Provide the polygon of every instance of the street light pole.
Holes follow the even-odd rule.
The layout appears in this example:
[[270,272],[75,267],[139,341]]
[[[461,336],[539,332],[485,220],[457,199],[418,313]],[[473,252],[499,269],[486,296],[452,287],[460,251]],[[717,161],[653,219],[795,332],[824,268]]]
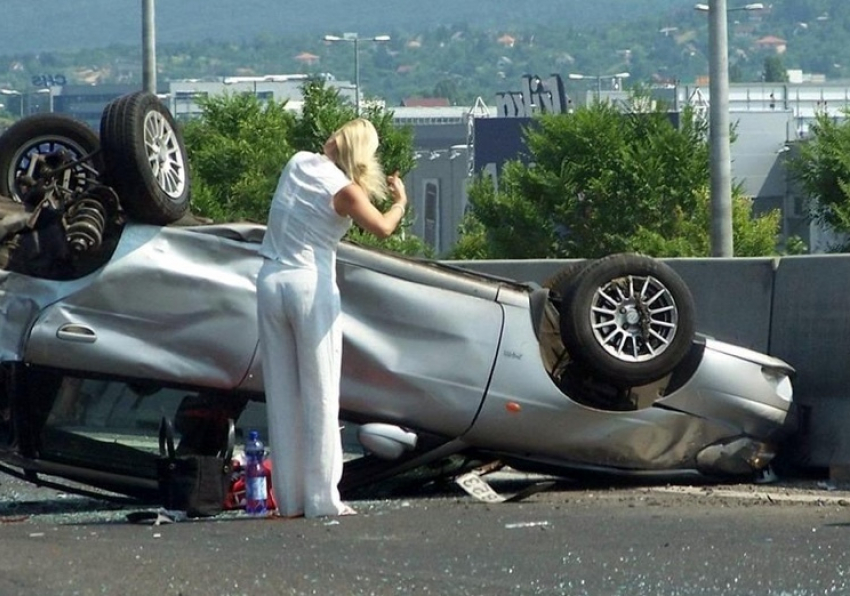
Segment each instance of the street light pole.
[[729,118],[728,46],[727,13],[726,0],[711,0],[709,11],[709,91],[710,95],[709,118],[711,222],[711,249],[713,257],[732,257],[734,253],[732,230],[731,162]]
[[[728,12],[726,0],[711,0],[709,4],[696,4],[696,10],[709,12],[709,102],[710,186],[711,220],[711,251],[713,257],[734,257],[732,213],[731,162],[729,108]],[[753,3],[730,10],[760,10],[765,7],[760,3]]]
[[142,28],[143,64],[143,90],[153,94],[157,93],[156,55],[155,50],[156,43],[155,38],[155,5],[154,0],[142,0],[142,15],[143,19]]
[[375,42],[383,42],[390,41],[390,37],[386,35],[382,35],[365,38],[361,38],[355,33],[345,33],[342,37],[331,35],[325,35],[324,40],[330,42],[352,42],[354,50],[354,65],[355,107],[357,116],[361,116],[361,100],[360,77],[359,44],[362,41]]

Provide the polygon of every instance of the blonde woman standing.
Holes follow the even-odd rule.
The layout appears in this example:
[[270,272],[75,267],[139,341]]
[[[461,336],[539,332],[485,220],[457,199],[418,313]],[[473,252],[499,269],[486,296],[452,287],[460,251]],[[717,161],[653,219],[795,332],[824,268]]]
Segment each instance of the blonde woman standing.
[[[336,253],[339,242],[353,222],[381,239],[387,237],[398,227],[405,213],[407,201],[405,189],[398,175],[385,176],[376,157],[379,141],[375,127],[366,119],[356,118],[332,134],[323,147],[323,153],[297,152],[283,169],[270,208],[266,232],[260,253],[265,259],[257,280],[258,319],[275,494],[279,515],[286,517],[350,515],[356,512],[341,501],[338,486],[342,474],[343,456],[338,422],[342,340],[340,299],[336,281]],[[372,200],[386,196],[389,191],[394,201],[385,213],[376,208]]]

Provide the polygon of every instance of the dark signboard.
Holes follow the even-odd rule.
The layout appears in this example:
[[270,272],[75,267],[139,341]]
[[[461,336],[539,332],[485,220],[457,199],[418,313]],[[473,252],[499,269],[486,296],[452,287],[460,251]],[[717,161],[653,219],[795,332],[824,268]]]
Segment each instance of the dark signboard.
[[473,148],[474,170],[476,174],[486,170],[492,175],[497,175],[506,161],[516,159],[528,161],[527,149],[524,140],[524,129],[533,124],[533,118],[475,118],[474,123],[474,141]]
[[538,113],[565,113],[571,110],[571,103],[565,92],[563,82],[559,74],[552,74],[546,80],[536,75],[523,75],[521,89],[517,91],[507,91],[497,93],[497,104],[499,117],[516,118],[526,118]]
[[565,93],[563,82],[559,75],[553,74],[546,79],[533,75],[523,75],[520,90],[497,93],[497,118],[474,118],[473,168],[476,174],[486,172],[496,180],[505,161],[517,159],[524,162],[528,161],[527,149],[524,142],[524,129],[534,124],[533,116],[540,114],[558,114],[572,111],[572,105]]
[[44,88],[56,86],[63,86],[67,84],[67,78],[64,74],[58,73],[56,74],[39,74],[31,77],[31,82],[34,87]]

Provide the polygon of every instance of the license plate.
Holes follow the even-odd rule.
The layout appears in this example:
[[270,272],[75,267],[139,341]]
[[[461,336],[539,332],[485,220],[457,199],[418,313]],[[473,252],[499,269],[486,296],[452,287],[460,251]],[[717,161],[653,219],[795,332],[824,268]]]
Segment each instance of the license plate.
[[457,477],[455,481],[461,488],[473,497],[480,501],[492,503],[500,503],[506,500],[503,496],[499,494],[484,480],[476,473],[471,472]]

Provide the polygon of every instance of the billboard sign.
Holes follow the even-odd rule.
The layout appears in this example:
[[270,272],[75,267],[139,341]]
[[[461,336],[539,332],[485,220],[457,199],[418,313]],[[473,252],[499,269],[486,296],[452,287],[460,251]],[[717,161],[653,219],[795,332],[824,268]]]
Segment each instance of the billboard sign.
[[522,80],[522,88],[518,91],[506,91],[497,93],[497,108],[499,117],[514,118],[528,118],[537,113],[564,113],[569,111],[571,103],[566,95],[562,79],[559,74],[552,74],[546,80],[536,75],[523,75]]

